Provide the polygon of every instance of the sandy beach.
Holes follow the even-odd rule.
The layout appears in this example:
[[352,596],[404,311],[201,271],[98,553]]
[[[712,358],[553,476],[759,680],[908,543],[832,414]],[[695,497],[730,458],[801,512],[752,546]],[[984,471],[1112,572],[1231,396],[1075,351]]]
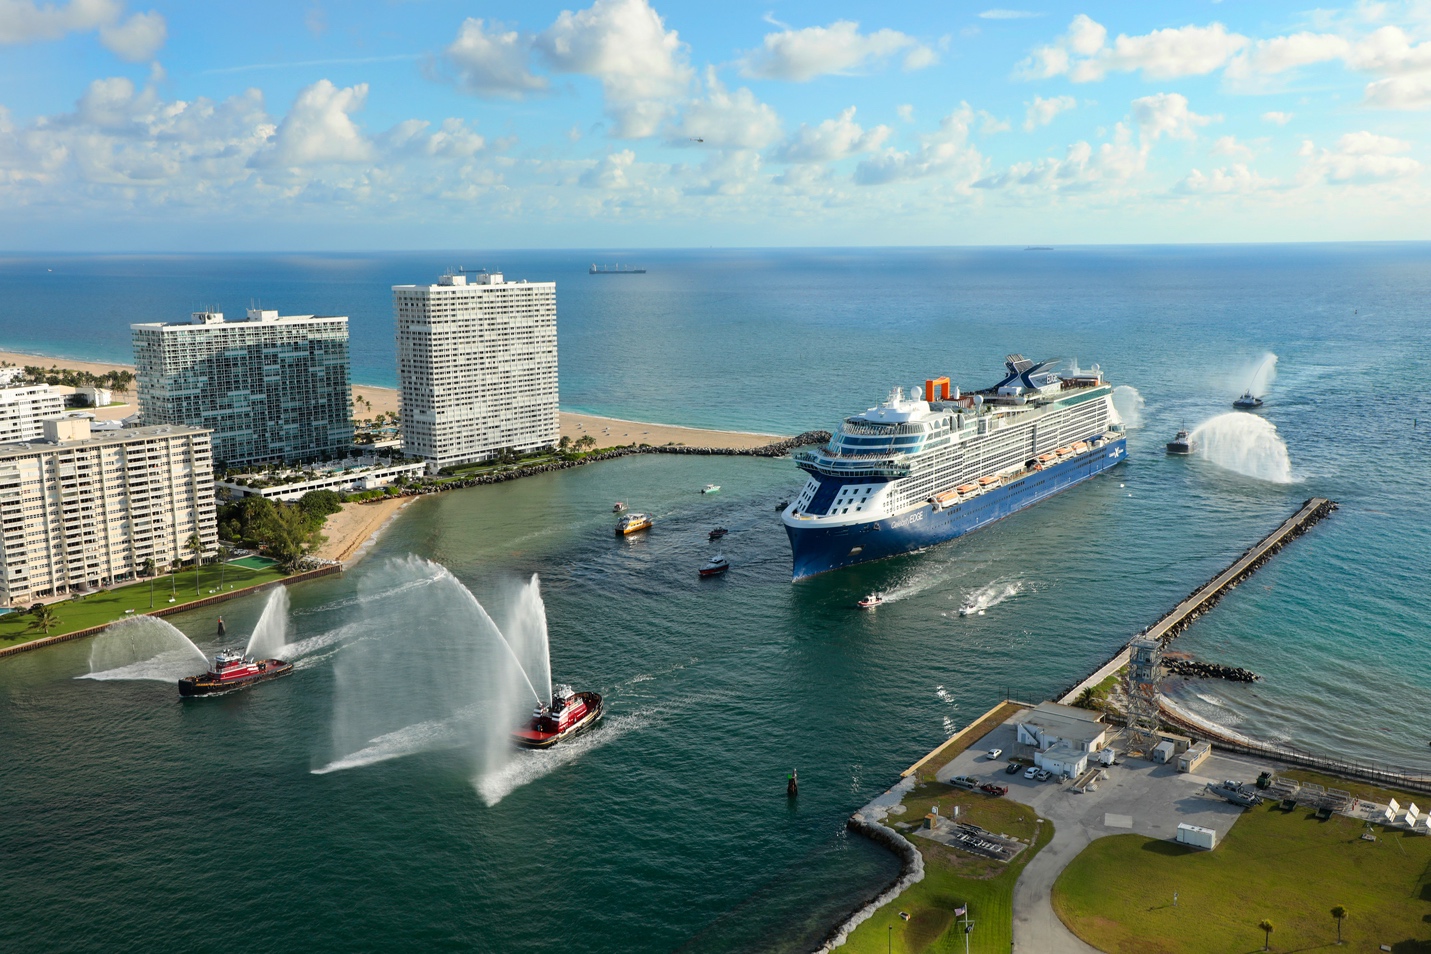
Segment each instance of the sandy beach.
[[374,537],[400,510],[417,498],[407,497],[382,498],[369,503],[351,502],[343,505],[342,510],[327,517],[322,532],[327,538],[326,542],[313,554],[319,558],[338,561],[346,564],[351,561],[364,544]]
[[[598,448],[637,443],[661,445],[670,443],[727,449],[737,449],[762,446],[790,435],[765,434],[703,429],[617,419],[564,411],[560,415],[560,434],[573,440],[589,435],[596,439]],[[0,352],[0,365],[56,367],[101,374],[114,370],[135,371],[132,365],[101,363],[10,352]],[[354,385],[352,389],[356,417],[362,419],[400,410],[400,394],[397,389],[367,385]],[[121,418],[137,412],[135,393],[132,388],[130,394],[117,396],[117,400],[128,400],[127,406],[101,409],[96,414],[102,419]]]

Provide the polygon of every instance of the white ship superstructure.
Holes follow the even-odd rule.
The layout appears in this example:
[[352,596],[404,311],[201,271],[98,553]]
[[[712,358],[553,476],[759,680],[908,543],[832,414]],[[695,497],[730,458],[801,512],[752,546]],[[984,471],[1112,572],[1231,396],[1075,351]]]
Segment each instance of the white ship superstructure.
[[844,420],[827,446],[796,452],[795,460],[811,477],[783,517],[792,542],[795,578],[904,552],[957,536],[1045,498],[1120,461],[1125,454],[1121,423],[1100,369],[1052,371],[1053,362],[1033,362],[1014,354],[1006,360],[1008,375],[994,387],[964,395],[945,378],[932,379],[909,397],[896,387],[886,402]]

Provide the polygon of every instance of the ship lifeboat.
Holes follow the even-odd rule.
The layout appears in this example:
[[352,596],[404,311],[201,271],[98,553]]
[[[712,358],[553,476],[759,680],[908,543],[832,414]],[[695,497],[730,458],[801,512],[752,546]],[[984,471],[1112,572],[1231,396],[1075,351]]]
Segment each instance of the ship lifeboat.
[[1072,448],[1067,446],[1065,447],[1061,447],[1056,450],[1056,454],[1060,457],[1066,457],[1073,453]]
[[224,693],[244,688],[292,672],[294,667],[292,662],[276,659],[255,660],[235,651],[221,651],[215,655],[213,668],[204,674],[182,678],[177,682],[181,697],[192,697]]
[[527,724],[512,732],[512,740],[518,746],[536,749],[547,748],[566,740],[593,726],[603,716],[604,708],[601,695],[594,692],[576,692],[569,686],[559,685],[554,688],[550,704],[537,706]]
[[960,485],[956,488],[956,492],[961,495],[968,495],[979,489],[978,485],[975,483],[970,483],[968,484]]
[[1087,451],[1091,445],[1084,441],[1078,441],[1071,446],[1075,454],[1081,454]]
[[986,489],[999,483],[999,478],[991,476],[987,476],[979,478],[978,482],[980,486]]
[[1047,464],[1056,459],[1056,455],[1051,453],[1046,453],[1038,456],[1038,461],[1042,464]]
[[956,502],[959,497],[959,491],[956,489],[936,494],[929,499],[936,510],[942,509]]

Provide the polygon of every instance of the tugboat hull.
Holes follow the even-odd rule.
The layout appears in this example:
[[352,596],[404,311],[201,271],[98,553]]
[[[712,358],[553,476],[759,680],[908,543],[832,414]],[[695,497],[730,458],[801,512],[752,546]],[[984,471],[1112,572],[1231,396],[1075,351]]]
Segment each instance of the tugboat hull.
[[600,694],[593,692],[576,693],[586,703],[587,711],[581,719],[559,732],[545,732],[526,726],[512,732],[512,741],[519,747],[531,749],[545,749],[572,738],[595,725],[601,718],[604,713],[604,704]]
[[223,680],[214,678],[208,673],[197,676],[186,677],[178,681],[179,693],[181,697],[193,697],[222,694],[241,689],[288,674],[293,671],[294,663],[283,660],[272,659],[262,661],[263,671],[235,679]]

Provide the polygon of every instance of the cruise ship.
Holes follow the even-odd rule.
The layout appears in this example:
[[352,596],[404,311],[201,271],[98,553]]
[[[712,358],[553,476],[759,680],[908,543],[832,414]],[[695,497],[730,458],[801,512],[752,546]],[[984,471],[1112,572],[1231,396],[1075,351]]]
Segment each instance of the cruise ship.
[[897,387],[886,402],[845,420],[826,446],[795,451],[794,462],[811,476],[799,495],[781,514],[792,546],[794,580],[931,546],[961,536],[1049,497],[1120,463],[1126,456],[1125,428],[1113,404],[1112,389],[1098,368],[1056,370],[1057,360],[1034,362],[1014,353],[1006,358],[1007,375],[993,387],[962,395],[946,376],[929,380],[909,398]]

